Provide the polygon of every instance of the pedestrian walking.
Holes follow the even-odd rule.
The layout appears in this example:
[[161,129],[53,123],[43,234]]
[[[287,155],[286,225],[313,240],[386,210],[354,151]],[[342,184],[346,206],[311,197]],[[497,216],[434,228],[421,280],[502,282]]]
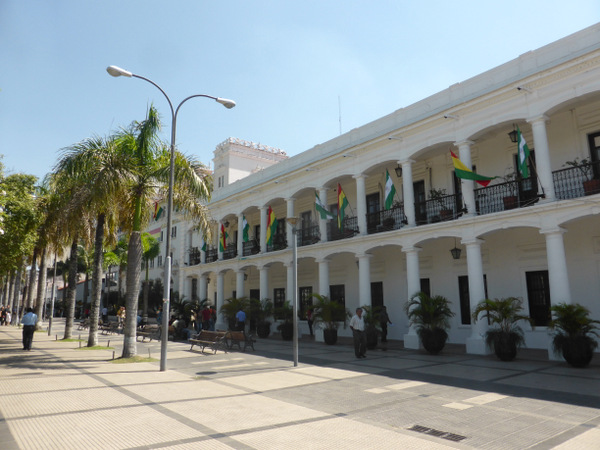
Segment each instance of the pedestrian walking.
[[307,312],[307,323],[309,328],[310,336],[313,336],[313,322],[314,324],[313,315],[313,309],[311,308],[309,308]]
[[356,313],[351,319],[349,325],[353,333],[353,337],[355,353],[356,358],[366,358],[366,339],[364,318],[362,316],[363,311],[362,308],[357,308]]
[[38,318],[36,314],[33,313],[33,310],[30,306],[26,311],[26,314],[22,317],[21,323],[23,326],[23,346],[24,350],[31,351],[33,337]]
[[388,315],[386,306],[382,306],[382,308],[380,312],[379,317],[381,329],[381,336],[382,334],[381,342],[387,342],[387,325],[392,323],[389,318],[389,315]]
[[243,331],[245,330],[245,326],[246,316],[245,312],[240,308],[235,317],[236,317],[236,329],[239,331]]

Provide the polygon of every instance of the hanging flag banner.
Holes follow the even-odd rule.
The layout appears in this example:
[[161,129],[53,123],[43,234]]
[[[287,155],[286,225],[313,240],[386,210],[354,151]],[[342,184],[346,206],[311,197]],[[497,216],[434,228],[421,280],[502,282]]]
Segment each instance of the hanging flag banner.
[[388,171],[386,170],[385,195],[384,197],[385,199],[384,203],[385,205],[385,209],[387,210],[391,208],[393,204],[394,197],[396,193],[396,190]]
[[250,227],[249,224],[246,219],[245,214],[243,217],[242,224],[243,238],[243,242],[248,242],[249,240],[249,231]]
[[338,221],[338,228],[343,232],[343,225],[345,213],[344,210],[349,204],[345,194],[342,189],[341,185],[338,182],[338,217],[337,215]]
[[273,211],[271,206],[269,206],[267,219],[266,242],[268,245],[272,244],[273,238],[276,232],[277,228],[277,224],[278,222]]
[[517,137],[518,147],[518,156],[517,154],[519,172],[522,174],[523,178],[529,178],[528,163],[527,165],[530,153],[529,149],[525,140],[518,126],[517,128],[518,138]]
[[316,210],[320,215],[321,219],[325,220],[332,219],[333,219],[333,215],[328,209],[326,205],[321,201],[319,196],[317,192],[315,191],[316,198],[316,202],[315,206]]
[[480,175],[476,173],[471,170],[461,162],[459,158],[451,151],[450,151],[457,178],[464,179],[472,180],[485,187],[494,179],[499,177],[488,177]]

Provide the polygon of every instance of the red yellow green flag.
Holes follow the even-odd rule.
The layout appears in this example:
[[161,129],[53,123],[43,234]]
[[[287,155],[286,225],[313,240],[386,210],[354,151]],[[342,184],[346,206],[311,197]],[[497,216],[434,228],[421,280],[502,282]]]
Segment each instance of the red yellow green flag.
[[489,184],[491,180],[492,180],[498,177],[488,177],[480,175],[476,173],[471,170],[461,162],[459,158],[451,151],[451,155],[454,167],[456,176],[461,179],[465,179],[472,180],[485,187]]
[[271,206],[269,206],[268,213],[267,221],[266,240],[266,244],[271,244],[277,229],[277,224],[278,222],[273,211]]
[[226,249],[226,240],[227,234],[225,230],[225,228],[223,224],[221,224],[220,236],[219,237],[219,250],[223,253]]
[[337,216],[338,220],[338,228],[343,231],[344,211],[348,205],[348,201],[344,193],[340,184],[338,182],[338,214]]

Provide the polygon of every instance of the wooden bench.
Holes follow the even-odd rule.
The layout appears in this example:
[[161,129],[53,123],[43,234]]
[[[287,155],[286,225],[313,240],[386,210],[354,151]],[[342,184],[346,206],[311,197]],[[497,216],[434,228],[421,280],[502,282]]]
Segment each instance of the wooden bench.
[[[228,348],[231,349],[233,345],[237,345],[238,349],[245,352],[247,347],[251,347],[254,352],[254,342],[256,342],[253,336],[242,331],[228,331],[226,335],[226,340]],[[241,348],[241,344],[243,344],[243,349]]]
[[90,321],[89,318],[87,319],[85,319],[79,323],[78,330],[84,330],[89,328]]
[[188,341],[191,345],[190,350],[192,350],[195,345],[202,346],[202,353],[206,347],[210,347],[215,354],[219,349],[227,353],[227,347],[226,336],[227,332],[223,331],[213,331],[203,330],[198,334],[191,337]]
[[118,322],[110,322],[107,324],[103,325],[100,327],[102,334],[110,334],[117,333],[117,335],[120,331],[120,328]]
[[151,342],[153,338],[155,340],[160,340],[161,336],[160,330],[160,326],[157,324],[150,324],[152,325],[147,325],[137,331],[136,335],[136,339],[138,337],[142,337],[142,341],[143,343],[147,337]]

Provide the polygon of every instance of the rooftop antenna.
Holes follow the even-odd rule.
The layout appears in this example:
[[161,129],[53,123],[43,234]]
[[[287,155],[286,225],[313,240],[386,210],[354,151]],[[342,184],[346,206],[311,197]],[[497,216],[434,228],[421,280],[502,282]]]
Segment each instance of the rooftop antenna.
[[338,94],[338,102],[339,120],[339,133],[341,136],[342,132],[342,126],[341,109],[341,98]]

